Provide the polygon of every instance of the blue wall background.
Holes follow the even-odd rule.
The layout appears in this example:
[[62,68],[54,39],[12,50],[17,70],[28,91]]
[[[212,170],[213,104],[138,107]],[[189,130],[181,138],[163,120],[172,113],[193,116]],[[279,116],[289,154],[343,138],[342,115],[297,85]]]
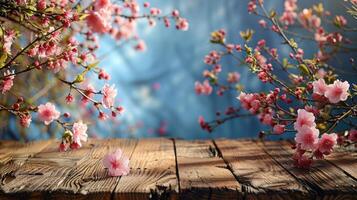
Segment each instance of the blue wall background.
[[[208,42],[212,31],[222,28],[226,29],[229,34],[227,40],[236,42],[240,42],[239,31],[249,28],[259,29],[256,17],[247,13],[247,1],[237,0],[209,0],[173,1],[152,1],[151,5],[163,8],[163,13],[170,13],[173,7],[179,9],[182,15],[190,21],[190,29],[186,32],[177,31],[174,27],[167,29],[159,22],[155,28],[148,27],[145,21],[142,25],[141,36],[147,41],[148,49],[145,53],[135,53],[130,46],[126,48],[118,48],[102,61],[102,66],[106,66],[113,78],[112,80],[119,88],[119,94],[127,111],[123,117],[127,124],[134,124],[138,121],[142,122],[142,127],[134,132],[136,137],[149,137],[153,135],[152,130],[158,129],[162,123],[166,123],[167,131],[165,135],[170,137],[193,138],[224,137],[255,137],[262,127],[255,118],[240,119],[225,124],[210,135],[200,129],[198,122],[198,115],[203,115],[207,120],[214,119],[216,111],[223,110],[230,105],[239,105],[235,98],[238,94],[234,92],[223,97],[211,96],[197,96],[194,91],[194,82],[202,79],[202,71],[207,67],[203,62],[204,56],[215,47]],[[248,90],[264,89],[260,82],[245,69],[240,69],[242,83],[246,84]],[[108,38],[103,40],[103,45],[100,50],[104,54],[114,48],[113,41]],[[104,134],[103,136],[115,136],[122,137],[131,136],[133,132],[121,131],[108,130],[109,135]],[[223,67],[235,68],[235,63],[226,58],[223,62]],[[274,39],[268,30],[256,34],[263,34],[267,41]],[[160,90],[153,89],[152,84],[160,84]],[[271,1],[266,4],[275,3]]]

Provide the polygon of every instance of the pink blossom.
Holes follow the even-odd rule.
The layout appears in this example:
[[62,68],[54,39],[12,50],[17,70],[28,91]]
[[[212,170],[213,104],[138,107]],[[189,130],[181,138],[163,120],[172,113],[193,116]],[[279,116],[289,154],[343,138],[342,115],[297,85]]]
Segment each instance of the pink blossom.
[[119,114],[123,114],[125,112],[125,108],[123,106],[119,106],[115,109],[117,110]]
[[98,119],[103,121],[107,119],[108,119],[108,115],[103,112],[99,112],[99,114]]
[[261,48],[265,46],[266,45],[266,41],[263,39],[262,39],[258,41],[257,45]]
[[150,14],[154,16],[156,16],[160,14],[161,12],[161,10],[157,8],[151,8],[150,10]]
[[47,125],[51,123],[54,120],[58,119],[60,116],[60,112],[56,110],[55,105],[49,102],[45,103],[47,104],[42,104],[38,106],[38,115],[39,119],[45,123]]
[[349,93],[348,93],[350,85],[349,84],[347,81],[342,82],[339,80],[335,80],[334,83],[327,86],[327,89],[325,93],[325,97],[332,103],[338,103],[338,102],[347,100]]
[[3,78],[0,82],[0,89],[2,93],[3,94],[4,94],[12,88],[13,84],[13,80],[15,77],[15,75],[11,75],[15,73],[13,72],[15,71],[11,72],[8,70],[4,73],[5,78]]
[[326,43],[327,38],[324,30],[322,27],[319,27],[315,33],[314,38],[321,46],[325,41]]
[[130,21],[126,21],[120,24],[121,26],[119,30],[115,33],[115,39],[119,40],[122,39],[128,39],[133,36],[136,30],[136,27],[134,22]]
[[81,100],[83,104],[85,104],[90,100],[87,98],[92,98],[94,94],[93,94],[95,90],[95,88],[90,84],[89,83],[86,87],[84,92],[85,96],[83,96]]
[[108,17],[108,13],[103,9],[99,11],[92,11],[87,18],[86,17],[88,27],[94,32],[101,33],[105,33],[109,31],[110,27],[110,25]]
[[319,130],[314,127],[310,127],[306,125],[303,125],[298,132],[295,137],[295,139],[296,143],[301,145],[301,149],[306,150],[314,150],[318,142],[319,132]]
[[320,68],[316,74],[316,77],[323,79],[326,75],[328,73],[322,68]]
[[79,121],[79,122],[74,123],[72,128],[73,136],[73,141],[79,145],[80,148],[82,146],[81,141],[86,142],[88,137],[87,132],[86,134],[87,129],[87,125],[83,123],[81,122],[83,121]]
[[329,43],[334,44],[334,45],[342,42],[343,38],[343,37],[340,33],[336,32],[332,33],[331,33],[327,35],[327,40]]
[[103,96],[102,102],[104,107],[107,108],[111,108],[114,104],[115,98],[117,94],[117,89],[115,89],[115,85],[108,86],[110,85],[106,84],[105,84],[102,90]]
[[247,9],[249,13],[251,13],[255,12],[257,6],[256,5],[256,1],[254,0],[250,0],[248,4],[248,8]]
[[266,28],[267,26],[267,22],[265,20],[261,19],[262,20],[258,20],[260,21],[258,22],[261,27]]
[[297,8],[297,0],[285,0],[284,5],[284,7],[285,11],[290,11],[288,12],[295,11]]
[[296,12],[286,11],[285,11],[282,16],[281,16],[279,20],[285,24],[286,25],[291,25],[295,23],[295,20],[297,16],[297,13]]
[[352,141],[353,142],[357,142],[357,130],[355,129],[351,129],[349,132],[348,139]]
[[16,32],[12,30],[7,30],[9,31],[6,31],[3,37],[4,41],[3,47],[4,51],[8,54],[11,54],[11,47],[16,35]]
[[237,98],[241,103],[242,107],[248,110],[253,114],[257,112],[260,107],[260,102],[257,98],[256,95],[252,94],[247,94],[243,92],[241,92],[239,96]]
[[31,115],[29,114],[25,114],[27,115],[20,115],[20,124],[23,128],[24,127],[28,128],[30,126],[31,120],[32,122]]
[[269,113],[263,113],[258,116],[260,119],[260,121],[263,123],[261,124],[270,125],[273,123],[273,118],[272,113],[268,112]]
[[294,124],[294,129],[298,131],[304,126],[311,127],[315,127],[316,125],[314,121],[315,121],[315,115],[314,117],[313,113],[309,112],[304,109],[298,109],[297,114],[298,112],[298,116],[295,123]]
[[69,104],[73,102],[74,101],[74,97],[70,94],[68,94],[65,98],[66,103]]
[[105,9],[109,9],[109,7],[111,4],[110,0],[96,0],[96,1],[94,5],[96,6],[94,6],[96,10]]
[[273,133],[276,134],[280,135],[280,134],[284,133],[285,129],[285,125],[279,124],[278,124],[274,126],[273,129]]
[[313,84],[313,92],[316,94],[320,95],[324,95],[327,89],[327,86],[324,80],[325,79],[320,78],[320,79],[315,81],[311,84]]
[[237,72],[231,72],[229,73],[228,74],[227,81],[230,83],[235,83],[239,82],[240,78],[240,74]]
[[295,163],[294,163],[296,167],[301,168],[309,168],[311,166],[312,162],[312,158],[311,158],[306,155],[304,155],[300,153],[295,153],[293,157],[293,158],[295,161]]
[[128,174],[130,170],[129,165],[129,159],[124,155],[123,154],[121,149],[117,149],[112,153],[110,153],[104,156],[103,160],[103,164],[106,169],[107,167],[110,176],[121,176],[126,175]]
[[179,17],[180,14],[178,10],[173,10],[172,12],[172,16],[175,17]]
[[176,21],[176,27],[178,30],[187,31],[189,28],[189,24],[187,20],[188,19],[180,18]]
[[197,94],[211,95],[209,94],[211,94],[213,89],[210,85],[208,81],[209,80],[205,80],[202,85],[200,82],[195,82],[195,90]]
[[328,134],[324,133],[321,137],[318,143],[318,151],[322,153],[327,155],[331,153],[334,147],[337,143],[337,134],[333,133],[332,134]]
[[68,149],[68,145],[66,143],[62,142],[61,142],[59,146],[59,150],[60,152],[64,152]]
[[110,75],[102,69],[101,68],[98,74],[98,79],[110,80],[108,79],[110,79]]
[[135,47],[134,46],[135,50],[136,50],[140,52],[142,52],[146,50],[147,48],[145,42],[146,41],[141,40],[140,39]]
[[66,112],[62,115],[66,118],[70,118],[71,116],[71,114],[67,112]]
[[39,0],[37,3],[37,9],[40,10],[45,10],[46,8],[46,0]]
[[74,150],[76,150],[80,148],[82,146],[79,144],[75,141],[74,141],[70,144],[70,148]]

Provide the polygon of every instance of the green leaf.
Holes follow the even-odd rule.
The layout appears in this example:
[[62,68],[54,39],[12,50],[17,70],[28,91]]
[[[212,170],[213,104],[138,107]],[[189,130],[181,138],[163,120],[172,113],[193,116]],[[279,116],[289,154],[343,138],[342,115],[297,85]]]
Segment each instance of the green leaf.
[[80,21],[84,20],[88,15],[89,17],[89,14],[82,14],[79,18]]
[[254,32],[252,29],[247,29],[246,31],[242,31],[240,32],[240,36],[246,41],[248,42],[252,39]]
[[83,74],[84,73],[80,74],[77,75],[75,81],[74,79],[74,83],[80,83],[84,81],[84,77]]
[[8,56],[7,53],[3,52],[1,52],[0,61],[0,69],[4,67],[5,66],[5,62],[6,62]]
[[286,68],[287,68],[289,63],[288,64],[288,59],[287,58],[283,58],[282,63],[283,67]]
[[298,45],[292,37],[289,41],[289,43],[292,47],[296,49],[297,47],[298,49]]
[[276,15],[276,11],[275,10],[271,10],[269,16],[271,17],[269,18],[274,18]]
[[309,71],[307,66],[304,64],[300,64],[299,67],[299,69],[303,75],[309,75]]
[[88,71],[89,70],[96,67],[99,63],[99,61],[95,61],[97,62],[92,63],[87,66]]

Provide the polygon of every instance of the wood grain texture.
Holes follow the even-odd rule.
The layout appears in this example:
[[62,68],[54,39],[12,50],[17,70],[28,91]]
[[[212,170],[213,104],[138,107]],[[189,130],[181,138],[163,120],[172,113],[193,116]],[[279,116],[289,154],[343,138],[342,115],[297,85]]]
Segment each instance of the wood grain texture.
[[137,140],[121,139],[110,139],[106,140],[89,142],[93,147],[85,157],[81,158],[77,164],[65,179],[64,181],[60,183],[57,187],[52,190],[56,191],[50,197],[54,199],[63,199],[63,193],[66,193],[67,197],[79,199],[100,199],[112,199],[112,194],[117,184],[121,177],[112,177],[108,175],[108,171],[104,167],[102,163],[102,159],[104,155],[118,148],[122,149],[124,155],[130,159],[137,144]]
[[253,140],[215,140],[215,142],[223,159],[227,162],[242,186],[242,191],[247,199],[264,199],[268,196],[274,199],[304,199],[309,197],[308,191],[290,174],[282,167],[272,159],[270,155],[266,154]]
[[179,174],[181,198],[186,199],[241,199],[241,188],[239,184],[232,173],[227,167],[223,159],[217,156],[217,151],[214,145],[211,141],[192,141],[176,140],[175,143],[177,159],[177,163]]
[[306,186],[310,193],[314,195],[313,199],[357,199],[357,182],[352,178],[345,173],[340,169],[336,167],[332,164],[325,160],[315,160],[312,167],[309,169],[298,169],[292,165],[292,156],[294,151],[291,147],[291,143],[284,141],[278,142],[269,142],[259,143],[265,150],[269,154],[297,179],[298,181]]
[[[25,143],[9,141],[0,141],[0,200],[7,199],[147,199],[265,199],[310,199],[333,200],[357,200],[356,157],[356,150],[351,149],[348,153],[343,149],[338,149],[324,160],[315,161],[313,167],[309,170],[298,169],[293,166],[291,158],[294,151],[290,147],[291,143],[285,141],[264,143],[251,140],[214,140],[196,141],[174,140],[161,138],[140,140],[126,139],[88,140],[81,149],[64,152],[58,152],[59,141],[54,140]],[[120,147],[130,159],[131,172],[128,176],[118,177],[110,177],[102,164],[102,159],[104,155],[115,150]]]
[[129,175],[121,178],[114,192],[114,199],[147,199],[151,198],[158,199],[171,199],[176,197],[178,192],[178,183],[176,173],[176,167],[174,147],[172,140],[163,138],[159,139],[144,139],[139,141],[130,161],[131,171]]
[[[17,181],[16,178],[16,172],[30,159],[39,152],[51,144],[52,141],[38,141],[36,142],[30,142],[25,144],[18,142],[2,142],[0,148],[0,153],[2,162],[0,162],[0,193],[10,193],[8,186]],[[1,197],[0,199],[3,198],[15,197],[20,199],[24,196],[28,196],[29,199],[32,196],[36,198],[38,196],[35,194],[16,194],[10,195],[0,195]]]
[[339,168],[348,174],[356,180],[357,180],[357,148],[352,148],[346,151],[346,150],[341,148],[337,148],[332,154],[326,157],[326,161],[327,160],[332,163],[337,167]]

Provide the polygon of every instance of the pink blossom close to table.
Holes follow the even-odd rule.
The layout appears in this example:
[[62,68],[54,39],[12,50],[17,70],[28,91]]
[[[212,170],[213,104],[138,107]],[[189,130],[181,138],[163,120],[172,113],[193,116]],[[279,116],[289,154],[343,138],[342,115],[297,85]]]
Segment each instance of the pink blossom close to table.
[[108,174],[111,176],[124,176],[128,174],[130,170],[129,164],[129,160],[123,153],[121,149],[116,149],[115,151],[104,156],[103,161],[103,163],[104,167],[108,169]]

